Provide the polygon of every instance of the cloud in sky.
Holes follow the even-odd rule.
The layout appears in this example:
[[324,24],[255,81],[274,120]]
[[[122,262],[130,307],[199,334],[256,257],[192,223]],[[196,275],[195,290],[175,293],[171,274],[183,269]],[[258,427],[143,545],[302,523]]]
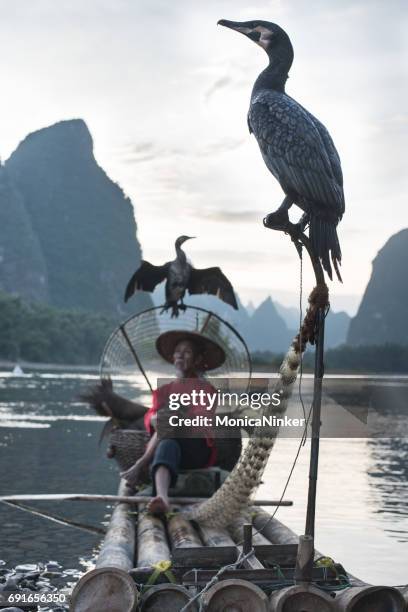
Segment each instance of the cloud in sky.
[[126,146],[122,151],[124,163],[139,163],[152,160],[159,160],[163,158],[168,158],[183,157],[187,158],[212,156],[221,153],[231,151],[244,144],[244,139],[226,138],[197,145],[194,149],[194,145],[189,148],[167,148],[159,143],[152,141],[145,141],[139,142]]
[[210,86],[204,95],[207,103],[213,95],[220,90],[232,84],[232,77],[225,75],[216,79]]
[[[201,209],[200,212],[206,219],[214,221],[229,223],[242,223],[258,221],[262,216],[262,211],[252,210],[242,210],[236,211],[228,209],[224,210],[210,208],[206,210]],[[190,210],[190,214],[196,214],[196,211]]]
[[[149,259],[157,253],[158,244],[171,246],[179,233],[199,234],[208,252],[216,253],[244,300],[277,292],[288,296],[298,284],[298,260],[290,240],[262,228],[262,217],[279,205],[283,197],[280,187],[265,168],[256,143],[247,130],[246,117],[252,85],[267,59],[261,50],[244,37],[215,25],[219,18],[242,20],[257,18],[274,20],[287,30],[294,44],[295,58],[286,90],[328,126],[340,153],[345,177],[346,214],[339,228],[344,257],[343,270],[344,286],[332,285],[337,296],[361,295],[370,274],[371,261],[390,235],[408,225],[408,213],[405,200],[408,179],[405,170],[407,133],[406,4],[400,0],[388,4],[380,0],[260,0],[255,7],[244,0],[176,0],[114,0],[58,0],[3,0],[0,30],[3,52],[0,58],[3,92],[0,102],[1,156],[6,158],[27,133],[64,118],[83,117],[93,134],[97,159],[111,177],[119,182],[134,203],[144,255]],[[208,256],[209,265],[215,265],[214,257]]]

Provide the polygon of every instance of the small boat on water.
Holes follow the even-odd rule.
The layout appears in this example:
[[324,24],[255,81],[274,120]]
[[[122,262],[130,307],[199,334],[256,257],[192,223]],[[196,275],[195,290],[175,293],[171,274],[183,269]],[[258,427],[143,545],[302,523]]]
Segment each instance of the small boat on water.
[[17,362],[12,371],[12,375],[17,377],[20,376],[24,376],[25,374],[22,368],[19,363],[18,364]]
[[[70,611],[75,612],[198,612],[202,610],[219,612],[407,612],[408,595],[393,587],[368,585],[348,574],[342,565],[316,551],[310,582],[299,581],[299,538],[294,532],[259,506],[254,503],[228,526],[220,528],[185,518],[182,504],[177,505],[177,497],[172,497],[171,512],[159,517],[146,513],[144,504],[118,503],[114,509],[94,569],[85,574],[77,584],[72,594]],[[211,469],[191,471],[187,476],[197,483],[202,478],[212,479],[215,487],[228,475],[222,470]],[[118,495],[132,495],[124,480],[119,485]]]
[[[350,575],[342,565],[314,550],[314,540],[311,535],[299,536],[261,507],[281,505],[281,501],[266,500],[256,503],[253,498],[277,435],[276,428],[252,435],[242,452],[227,446],[232,441],[217,439],[217,452],[232,465],[188,471],[179,491],[170,491],[170,512],[160,516],[151,515],[146,509],[152,491],[139,491],[137,499],[121,499],[115,507],[94,568],[82,577],[72,593],[71,612],[306,612],[407,612],[408,593],[393,587],[368,585]],[[316,289],[309,299],[309,307],[300,330],[284,358],[278,375],[282,397],[279,414],[284,414],[301,364],[301,355],[308,341],[313,341],[314,325],[319,304],[318,295],[325,304],[327,288],[320,294]],[[134,346],[146,346],[139,342],[141,320],[151,319],[151,310],[137,315],[137,327],[132,319],[110,337],[102,359],[101,374],[109,375],[120,370],[122,362],[131,363],[135,359],[146,379],[147,367],[141,367],[140,352],[136,353]],[[112,430],[108,453],[118,461],[122,471],[138,458],[129,453],[143,453],[146,431]],[[211,320],[217,320],[217,334],[220,320],[203,310],[188,308],[196,316],[191,316],[192,329],[208,330]],[[118,495],[132,496],[132,491],[121,479]],[[207,491],[200,490],[199,482],[207,477]],[[197,325],[198,310],[203,314],[203,324]],[[124,360],[123,347],[128,347],[130,354]],[[251,372],[250,362],[245,359],[241,362]]]

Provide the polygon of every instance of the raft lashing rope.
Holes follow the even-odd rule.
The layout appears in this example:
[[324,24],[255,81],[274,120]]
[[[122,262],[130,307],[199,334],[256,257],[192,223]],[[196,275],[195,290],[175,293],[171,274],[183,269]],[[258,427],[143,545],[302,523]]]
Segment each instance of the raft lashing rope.
[[[236,518],[244,512],[248,511],[252,496],[260,484],[270,454],[274,446],[280,427],[272,427],[268,429],[261,427],[255,429],[235,467],[219,489],[208,500],[184,509],[183,514],[187,519],[196,521],[211,526],[223,527],[228,525]],[[306,348],[308,342],[314,344],[316,331],[315,327],[317,312],[321,309],[326,310],[329,305],[328,287],[324,284],[318,284],[312,291],[308,299],[308,307],[301,327],[284,358],[279,371],[279,378],[274,391],[280,394],[280,405],[264,408],[263,415],[283,415],[286,411],[302,361],[302,355]]]

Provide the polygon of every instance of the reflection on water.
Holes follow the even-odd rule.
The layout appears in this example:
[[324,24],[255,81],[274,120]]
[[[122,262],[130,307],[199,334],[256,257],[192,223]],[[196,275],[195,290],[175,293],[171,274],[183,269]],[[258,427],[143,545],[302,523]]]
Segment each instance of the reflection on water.
[[[317,524],[317,548],[340,561],[354,574],[369,582],[392,584],[406,583],[408,524],[408,468],[406,461],[408,440],[403,436],[390,438],[343,439],[327,438],[322,440],[318,489]],[[0,491],[5,494],[30,493],[116,493],[118,481],[116,466],[105,458],[103,449],[98,449],[98,440],[103,421],[77,399],[80,392],[97,381],[98,376],[81,374],[41,374],[17,378],[0,374]],[[100,536],[59,525],[0,504],[1,556],[11,564],[56,560],[66,568],[83,568],[91,562],[99,544]],[[391,429],[395,433],[406,429],[406,380],[374,379],[334,377],[325,381],[325,401],[358,416],[361,409],[366,410],[382,436]],[[277,517],[300,533],[304,530],[308,474],[309,448],[307,443],[301,454],[286,497],[295,501],[293,508],[280,508]],[[295,454],[298,440],[281,438],[275,446],[258,496],[279,498]],[[96,525],[106,524],[111,508],[99,503],[72,502],[46,503],[30,502],[37,507],[81,522]],[[150,401],[129,380],[115,381],[115,390],[128,396],[137,396],[144,404]]]
[[368,446],[372,460],[372,463],[368,472],[370,486],[372,487],[375,511],[382,517],[386,530],[399,542],[408,543],[407,521],[408,511],[408,466],[407,462],[408,450],[408,439],[389,438],[378,440],[368,440]]

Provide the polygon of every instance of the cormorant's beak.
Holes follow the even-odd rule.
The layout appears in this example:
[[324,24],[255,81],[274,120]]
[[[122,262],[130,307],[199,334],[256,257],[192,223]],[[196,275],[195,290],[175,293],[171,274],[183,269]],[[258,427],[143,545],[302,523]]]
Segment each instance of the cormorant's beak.
[[186,236],[182,242],[184,243],[186,241],[191,239],[195,239],[197,237],[194,237]]
[[267,50],[272,33],[266,28],[259,25],[255,27],[253,26],[253,22],[236,22],[223,19],[218,21],[218,24],[243,34],[256,43],[264,49]]
[[248,27],[248,25],[244,22],[238,22],[222,19],[218,21],[217,25],[220,25],[244,34],[249,35],[253,30],[252,28]]

